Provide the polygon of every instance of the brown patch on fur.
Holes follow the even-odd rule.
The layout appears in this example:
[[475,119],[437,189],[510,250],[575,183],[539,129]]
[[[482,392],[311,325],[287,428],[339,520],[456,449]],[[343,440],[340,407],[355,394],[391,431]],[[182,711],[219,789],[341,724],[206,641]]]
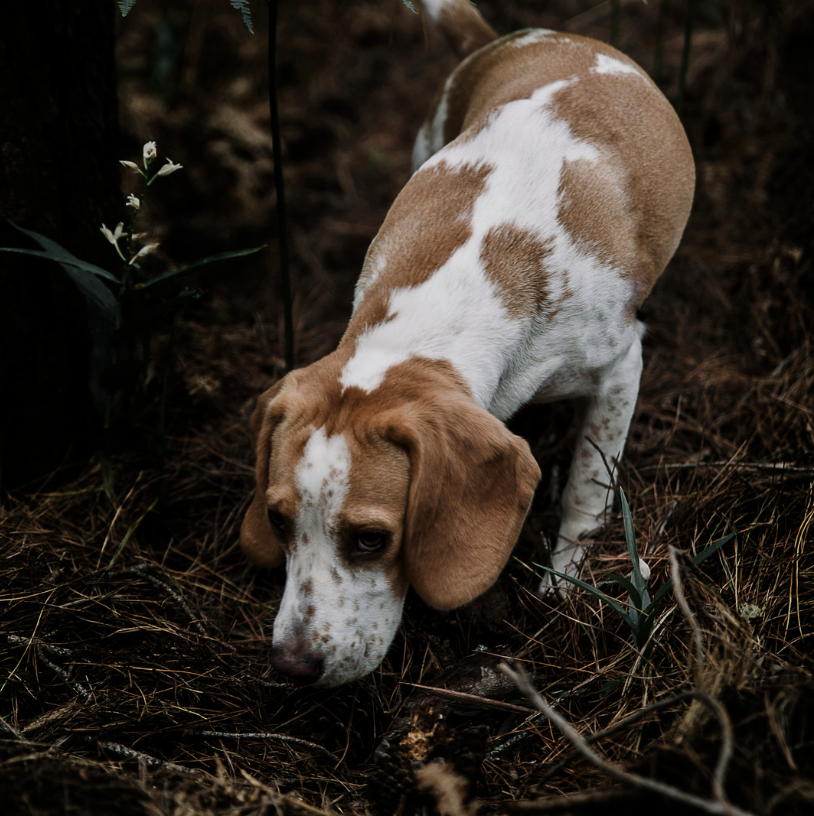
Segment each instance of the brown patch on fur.
[[[608,45],[576,35],[550,34],[537,41],[519,45],[514,42],[528,33],[520,31],[487,47],[460,65],[451,78],[445,97],[447,115],[443,125],[443,142],[473,138],[488,124],[491,115],[508,102],[530,98],[535,91],[558,80],[571,81],[553,96],[552,113],[568,122],[575,136],[597,148],[601,155],[599,163],[579,161],[566,163],[560,182],[562,201],[559,219],[577,245],[630,278],[635,287],[631,302],[631,312],[641,304],[677,247],[690,210],[694,189],[694,164],[685,133],[671,105],[633,61]],[[599,55],[604,55],[636,69],[636,73],[600,73],[594,70]]]
[[486,275],[496,287],[504,307],[512,318],[531,317],[542,313],[551,318],[559,309],[551,301],[547,271],[545,263],[553,248],[553,239],[541,240],[533,233],[509,223],[504,223],[489,230],[481,244],[481,257]]
[[586,163],[576,162],[562,169],[567,190],[560,218],[576,242],[604,257],[635,282],[636,292],[632,308],[639,307],[678,246],[692,204],[695,176],[693,158],[684,130],[673,108],[647,77],[589,72],[576,83],[564,88],[555,96],[553,106],[556,114],[568,122],[575,136],[597,147],[603,155],[601,172]]
[[642,272],[636,239],[637,226],[628,198],[627,191],[621,182],[625,177],[626,173],[609,171],[607,165],[586,160],[564,161],[560,177],[558,193],[559,199],[558,221],[568,232],[572,240],[582,251],[595,257],[603,264],[612,266],[624,276],[635,277]]
[[498,41],[461,65],[453,75],[446,94],[447,115],[443,127],[444,142],[448,142],[472,128],[470,135],[474,135],[487,123],[489,114],[511,101],[530,98],[534,91],[552,82],[569,79],[590,69],[596,53],[585,49],[573,49],[572,42],[582,40],[588,44],[594,41],[570,35],[558,34],[547,35],[543,40],[516,46],[514,41],[526,35],[527,31],[519,31]]
[[[483,164],[451,167],[444,162],[418,171],[409,181],[394,202],[367,253],[358,286],[366,286],[364,301],[354,315],[341,343],[352,340],[366,328],[383,322],[387,319],[390,292],[394,289],[418,285],[429,279],[471,236],[471,217],[474,203],[484,190],[491,167]],[[383,267],[377,277],[374,271],[377,266]]]
[[[380,387],[369,393],[349,387],[330,408],[325,433],[344,432],[353,453],[349,492],[339,516],[350,517],[373,506],[379,516],[387,508],[402,507],[390,550],[378,561],[396,588],[412,583],[426,602],[439,608],[453,608],[476,597],[494,582],[513,548],[540,474],[526,443],[509,432],[496,418],[475,404],[454,368],[446,362],[412,359],[391,368]],[[363,450],[357,455],[357,443]]]

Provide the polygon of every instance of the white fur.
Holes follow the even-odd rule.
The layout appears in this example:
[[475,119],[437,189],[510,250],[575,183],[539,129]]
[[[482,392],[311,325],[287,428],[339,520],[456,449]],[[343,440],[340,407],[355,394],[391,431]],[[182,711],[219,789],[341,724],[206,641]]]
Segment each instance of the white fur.
[[[315,686],[331,687],[348,682],[372,671],[382,660],[400,623],[403,597],[397,597],[383,572],[371,565],[350,569],[340,556],[337,521],[348,491],[352,457],[343,435],[326,436],[324,428],[313,431],[295,472],[295,481],[300,501],[300,511],[296,520],[294,541],[287,558],[287,583],[273,629],[274,646],[283,649],[308,644],[309,653],[324,658],[324,669]],[[306,581],[310,583],[310,591],[304,591]]]
[[597,54],[597,64],[591,70],[596,73],[603,74],[613,74],[617,75],[624,74],[632,74],[637,76],[643,78],[641,70],[634,66],[605,54]]
[[[617,321],[630,292],[626,284],[615,271],[578,247],[558,221],[560,177],[564,163],[581,160],[595,163],[603,159],[598,149],[576,138],[566,123],[552,116],[549,106],[554,94],[576,80],[563,80],[539,89],[530,100],[518,100],[505,105],[475,138],[447,145],[424,163],[422,172],[442,163],[448,166],[481,165],[491,166],[484,191],[475,202],[471,219],[472,235],[430,279],[417,286],[397,290],[390,295],[389,320],[372,327],[358,338],[355,354],[340,374],[343,387],[356,386],[370,392],[381,384],[389,368],[414,357],[448,360],[465,379],[478,403],[503,420],[536,395],[541,400],[583,395],[594,389],[603,369],[613,364],[635,340],[635,330]],[[490,229],[505,222],[554,242],[546,264],[551,271],[551,299],[563,303],[558,315],[520,320],[509,317],[480,260],[482,241]],[[361,279],[355,301],[360,304],[371,278]],[[382,268],[384,262],[373,252],[374,262]],[[566,299],[566,286],[573,294]]]
[[[470,238],[426,282],[390,293],[388,320],[367,330],[357,340],[355,354],[344,367],[340,379],[343,387],[356,386],[370,392],[382,384],[389,368],[414,357],[449,361],[465,379],[476,402],[504,421],[530,400],[545,402],[577,396],[589,397],[563,502],[563,516],[553,566],[575,575],[583,556],[583,538],[602,525],[612,498],[601,457],[583,437],[590,436],[611,463],[621,455],[636,400],[641,370],[641,347],[638,325],[620,319],[630,299],[630,287],[621,274],[575,242],[559,221],[560,179],[566,162],[587,162],[596,166],[596,173],[613,173],[615,157],[576,137],[567,122],[554,116],[551,104],[560,91],[580,81],[575,77],[543,85],[528,99],[512,101],[493,114],[480,132],[442,146],[446,106],[446,92],[431,120],[422,128],[413,157],[422,172],[442,163],[448,167],[481,166],[491,167],[484,189],[473,205]],[[558,305],[555,313],[520,319],[510,317],[483,268],[480,249],[487,232],[502,223],[530,231],[553,248],[546,259],[551,300]],[[370,260],[377,272],[359,279],[354,307],[362,303],[367,287],[386,268],[387,252],[397,251],[390,242],[379,257],[373,245]],[[639,73],[623,62],[600,54],[593,70],[602,73]],[[517,46],[545,38],[547,34],[532,32],[512,40]]]

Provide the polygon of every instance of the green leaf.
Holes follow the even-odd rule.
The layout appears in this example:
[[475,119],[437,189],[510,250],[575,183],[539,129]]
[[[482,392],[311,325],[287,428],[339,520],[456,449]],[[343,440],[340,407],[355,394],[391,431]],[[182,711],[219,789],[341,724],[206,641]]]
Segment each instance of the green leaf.
[[112,557],[108,565],[108,569],[112,567],[123,551],[131,537],[135,532],[145,518],[156,506],[159,500],[155,498],[148,508],[126,532],[126,533]]
[[135,4],[136,0],[118,0],[118,4],[122,15],[122,17],[126,17],[132,9]]
[[22,228],[12,222],[7,222],[16,229],[31,238],[43,248],[44,252],[15,248],[0,248],[3,251],[25,254],[60,263],[65,271],[84,295],[98,306],[101,312],[110,322],[114,322],[117,309],[117,302],[110,290],[99,281],[97,276],[116,281],[115,277],[103,269],[79,260],[63,247],[39,233]]
[[672,579],[668,579],[668,581],[658,590],[650,603],[644,611],[649,615],[656,612],[664,596],[672,589],[673,583]]
[[410,1],[412,0],[402,0],[404,6],[408,8],[412,13],[416,14],[418,13],[413,2]]
[[636,611],[642,611],[642,600],[640,595],[633,584],[625,577],[615,573],[606,573],[603,574],[608,578],[614,581],[623,587],[627,591],[630,598],[631,604]]
[[63,263],[67,263],[90,272],[118,284],[118,279],[112,274],[103,268],[80,260],[66,249],[54,241],[35,231],[27,230],[11,222],[6,222],[38,243],[53,260]]
[[241,12],[243,21],[250,33],[254,33],[251,20],[249,0],[230,0],[231,6]]
[[0,251],[29,255],[35,257],[69,266],[76,269],[91,273],[96,276],[118,284],[118,280],[113,274],[102,268],[76,258],[66,252],[67,257],[62,257],[48,251],[34,250],[11,247],[0,247]]
[[[693,566],[697,567],[710,556],[716,552],[736,535],[738,531],[734,531],[709,545],[691,559]],[[656,593],[651,602],[645,609],[646,614],[651,614],[651,610],[655,612],[667,592],[671,591],[673,584],[673,580],[669,579]]]
[[206,257],[178,269],[167,272],[157,276],[144,284],[141,288],[146,288],[160,283],[164,283],[187,274],[200,267],[225,260],[247,256],[258,252],[264,249],[267,245],[244,250],[230,251],[211,256]]
[[733,531],[733,532],[714,542],[709,545],[703,550],[691,559],[694,566],[697,567],[705,560],[720,549],[724,545],[737,535],[737,531]]
[[641,597],[633,584],[626,578],[615,573],[604,573],[607,577],[623,586],[628,592],[630,605],[628,611],[628,613],[635,624],[639,625],[639,613],[642,607]]
[[631,618],[619,603],[595,587],[579,579],[559,572],[549,567],[536,564],[534,565],[585,590],[605,603],[620,615],[635,635],[637,627]]
[[640,599],[645,589],[646,585],[641,573],[634,529],[629,506],[624,491],[620,485],[619,489],[620,499],[625,535],[629,556],[631,560],[633,569],[632,579],[633,583],[637,590]]

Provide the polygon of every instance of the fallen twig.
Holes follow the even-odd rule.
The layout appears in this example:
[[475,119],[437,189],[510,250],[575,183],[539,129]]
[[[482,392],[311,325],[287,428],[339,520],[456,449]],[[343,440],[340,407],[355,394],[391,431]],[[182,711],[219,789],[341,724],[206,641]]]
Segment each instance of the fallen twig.
[[46,651],[54,655],[72,657],[74,653],[69,649],[51,645],[39,639],[34,639],[13,635],[8,635],[8,644],[15,645],[34,646],[39,659],[70,686],[84,699],[88,699],[91,695],[90,690],[78,681],[71,680],[67,671],[50,660],[46,655]]
[[[175,763],[166,761],[118,743],[110,742],[95,741],[100,750],[124,760],[143,762],[149,768],[160,768],[169,771],[182,773],[190,775],[199,775],[204,773],[198,769],[188,768]],[[91,737],[86,739],[93,741]]]
[[[522,669],[514,669],[502,663],[499,668],[513,680],[533,705],[555,724],[581,755],[597,768],[619,781],[698,808],[712,814],[722,814],[726,816],[754,816],[749,812],[736,807],[723,798],[723,790],[720,791],[721,797],[714,801],[707,800],[656,780],[628,772],[614,764],[603,759],[590,749],[588,742],[566,719],[552,709],[533,687],[528,677]],[[728,718],[720,705],[707,695],[697,692],[701,699],[728,722]],[[719,759],[716,777],[722,763]]]
[[413,683],[402,682],[402,685],[422,690],[442,698],[466,704],[471,704],[513,713],[527,715],[537,715],[537,711],[525,707],[468,693]]
[[244,733],[224,732],[205,730],[196,730],[188,732],[196,736],[237,740],[244,739],[263,741],[275,740],[294,744],[314,750],[335,760],[336,756],[325,748],[315,743],[302,739],[283,734],[263,732]]

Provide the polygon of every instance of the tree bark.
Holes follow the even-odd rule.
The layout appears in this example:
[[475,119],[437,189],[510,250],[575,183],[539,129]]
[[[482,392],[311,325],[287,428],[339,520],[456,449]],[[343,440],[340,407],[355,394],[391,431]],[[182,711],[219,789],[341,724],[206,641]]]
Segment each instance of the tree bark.
[[[0,245],[37,248],[5,221],[44,233],[81,258],[102,265],[110,264],[112,249],[98,230],[103,220],[111,227],[124,216],[117,152],[118,131],[115,62],[115,5],[109,0],[52,0],[45,4],[0,2]],[[5,253],[0,254],[0,490],[29,488],[64,463],[80,460],[91,450],[98,423],[92,407],[88,383],[89,335],[85,301],[59,265]]]

